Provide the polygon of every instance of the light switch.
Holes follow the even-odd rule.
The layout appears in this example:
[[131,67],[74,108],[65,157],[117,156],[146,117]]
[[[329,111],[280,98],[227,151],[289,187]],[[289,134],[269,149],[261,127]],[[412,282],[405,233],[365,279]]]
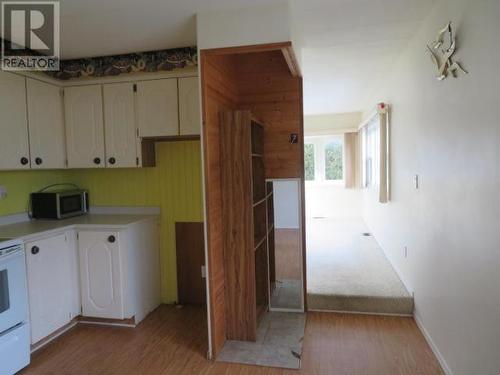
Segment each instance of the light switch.
[[0,199],[5,199],[7,196],[7,190],[5,186],[0,186]]
[[206,268],[205,266],[201,266],[201,274],[202,278],[206,278]]
[[413,178],[413,184],[415,189],[418,190],[419,188],[419,175],[415,174]]

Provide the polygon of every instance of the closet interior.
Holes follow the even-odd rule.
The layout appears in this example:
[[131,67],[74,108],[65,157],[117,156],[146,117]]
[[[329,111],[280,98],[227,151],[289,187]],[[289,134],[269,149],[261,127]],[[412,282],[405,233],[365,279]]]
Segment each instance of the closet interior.
[[[255,342],[259,337],[259,328],[269,320],[270,300],[276,284],[273,184],[274,179],[297,179],[303,196],[303,140],[302,81],[290,42],[266,45],[200,50],[200,68],[202,87],[203,119],[204,174],[206,190],[207,247],[210,324],[212,356],[217,358],[227,340]],[[301,203],[299,215],[303,220],[304,208]]]

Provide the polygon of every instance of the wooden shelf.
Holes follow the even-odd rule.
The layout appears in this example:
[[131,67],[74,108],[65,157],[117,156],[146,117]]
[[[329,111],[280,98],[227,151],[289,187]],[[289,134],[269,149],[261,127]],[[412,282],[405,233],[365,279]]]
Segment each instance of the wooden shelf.
[[253,202],[253,207],[255,207],[263,203],[267,200],[267,197],[266,197],[262,199],[254,203]]
[[200,140],[200,135],[179,135],[177,136],[172,136],[150,137],[145,137],[141,138],[141,147],[142,163],[142,167],[156,167],[156,149],[155,145],[159,142],[175,142],[191,140]]
[[264,130],[263,126],[258,123],[252,120],[251,125],[251,150],[252,154],[257,154],[262,155],[264,150],[263,145],[263,138]]
[[254,114],[251,115],[251,120],[252,122],[257,124],[263,127],[264,127],[263,122],[260,120],[256,118]]
[[225,289],[227,328],[226,337],[233,340],[254,341],[256,337],[258,319],[269,305],[268,232],[268,195],[265,174],[263,140],[264,128],[253,120],[249,111],[230,111],[221,113],[220,145],[222,217],[224,232],[223,242],[226,283]]
[[266,306],[264,305],[256,305],[256,310],[257,322],[261,322],[260,321],[264,314],[267,310]]
[[274,224],[275,223],[271,224],[268,228],[267,234],[269,235],[269,234],[274,228]]
[[253,202],[257,202],[263,199],[265,199],[266,195],[265,174],[265,170],[263,160],[261,157],[252,157],[252,180]]
[[257,251],[258,249],[267,238],[267,234],[266,232],[266,236],[263,237],[254,247],[254,251]]

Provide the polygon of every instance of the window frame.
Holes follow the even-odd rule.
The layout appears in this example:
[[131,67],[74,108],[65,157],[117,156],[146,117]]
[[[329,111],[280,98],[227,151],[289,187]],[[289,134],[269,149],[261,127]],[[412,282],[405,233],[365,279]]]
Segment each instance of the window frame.
[[[361,134],[361,150],[362,172],[362,188],[367,189],[379,189],[380,185],[380,157],[381,153],[380,146],[380,120],[377,112],[364,124],[360,130]],[[367,157],[370,153],[371,158]],[[371,167],[367,167],[369,163]]]
[[[317,145],[313,142],[308,142],[305,138],[304,143],[304,181],[308,183],[315,181],[316,171],[316,153]],[[312,180],[308,180],[306,177],[305,164],[305,150],[307,145],[311,145],[313,148],[313,178]]]
[[[304,142],[306,144],[312,144],[314,148],[314,180],[305,180],[305,183],[311,185],[332,185],[337,186],[345,184],[345,144],[343,134],[333,134],[329,135],[322,135],[306,136]],[[326,179],[326,146],[333,140],[340,140],[342,148],[342,179],[330,180]]]

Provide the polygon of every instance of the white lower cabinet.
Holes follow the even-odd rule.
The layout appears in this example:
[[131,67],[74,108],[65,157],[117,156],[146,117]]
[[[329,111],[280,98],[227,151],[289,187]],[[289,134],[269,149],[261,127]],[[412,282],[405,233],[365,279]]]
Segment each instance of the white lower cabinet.
[[125,319],[134,318],[136,325],[160,304],[159,234],[157,219],[147,219],[117,227],[100,225],[80,226],[61,228],[57,233],[33,235],[25,241],[28,287],[31,343],[35,344],[68,324],[77,316],[113,319]]
[[31,343],[34,344],[70,322],[76,315],[73,296],[77,289],[73,277],[76,271],[75,250],[72,245],[70,235],[63,233],[50,237],[26,242],[25,247],[27,266]]
[[158,224],[157,220],[146,220],[131,224],[120,230],[91,230],[78,230],[78,241],[80,273],[82,316],[87,317],[117,319],[128,319],[133,318],[136,324],[160,304],[159,239]]
[[94,231],[81,231],[78,235],[82,299],[82,312],[84,316],[91,317],[122,319],[126,318],[123,302],[122,261],[123,256],[120,246],[120,232]]

